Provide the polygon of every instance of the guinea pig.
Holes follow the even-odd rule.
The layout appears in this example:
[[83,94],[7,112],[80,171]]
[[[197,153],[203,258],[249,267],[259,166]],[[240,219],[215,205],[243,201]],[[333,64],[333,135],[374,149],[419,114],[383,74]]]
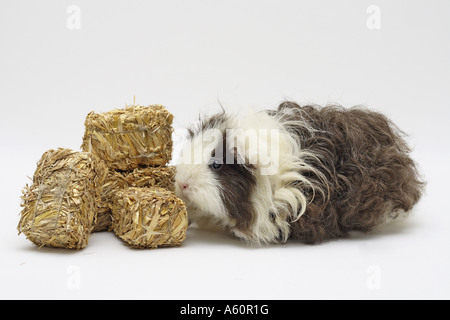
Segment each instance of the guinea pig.
[[185,201],[190,221],[201,227],[221,229],[253,245],[284,243],[290,239],[297,239],[306,243],[317,243],[326,240],[348,236],[351,231],[368,232],[378,225],[400,217],[405,217],[421,197],[425,184],[419,175],[415,162],[408,156],[411,151],[404,139],[405,134],[383,114],[360,107],[346,108],[334,105],[322,107],[313,105],[301,106],[293,102],[287,101],[280,104],[277,110],[267,110],[239,118],[223,111],[204,119],[188,130],[188,138],[176,167],[175,193]]

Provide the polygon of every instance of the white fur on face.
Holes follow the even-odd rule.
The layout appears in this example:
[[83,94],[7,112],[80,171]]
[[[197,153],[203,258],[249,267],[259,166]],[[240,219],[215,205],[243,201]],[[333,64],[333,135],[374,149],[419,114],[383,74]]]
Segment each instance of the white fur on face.
[[221,197],[221,187],[214,175],[209,167],[209,162],[211,153],[217,143],[213,143],[217,137],[217,131],[211,130],[197,136],[185,144],[182,155],[176,167],[175,186],[175,193],[186,203],[190,220],[199,224],[206,225],[219,220],[221,225],[226,219],[226,212]]
[[[177,166],[177,172],[175,178],[176,183],[175,190],[176,194],[185,201],[188,206],[203,212],[204,215],[211,215],[221,217],[224,215],[224,210],[220,194],[220,186],[212,173],[206,164],[181,164]],[[187,184],[187,188],[182,187]]]

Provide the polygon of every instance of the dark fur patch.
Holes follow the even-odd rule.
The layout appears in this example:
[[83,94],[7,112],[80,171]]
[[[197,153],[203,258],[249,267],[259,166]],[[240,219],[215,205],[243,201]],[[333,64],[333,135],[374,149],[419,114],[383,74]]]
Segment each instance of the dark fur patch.
[[209,117],[207,117],[203,119],[199,118],[199,122],[194,126],[188,129],[188,138],[192,138],[199,133],[209,129],[219,129],[222,124],[227,122],[229,120],[229,116],[225,114],[225,110],[222,110],[222,112],[213,115]]
[[302,217],[291,225],[291,238],[298,239],[310,243],[320,242],[326,239],[346,236],[351,230],[369,231],[384,220],[386,211],[402,209],[408,212],[420,198],[425,184],[420,179],[414,162],[409,156],[410,150],[403,138],[403,133],[388,119],[382,114],[357,107],[348,109],[338,106],[319,107],[315,106],[302,106],[288,101],[281,104],[276,112],[270,111],[270,115],[281,116],[281,121],[304,119],[316,131],[312,132],[302,127],[287,126],[288,131],[298,138],[302,148],[315,154],[318,158],[304,159],[312,166],[317,169],[326,177],[326,181],[312,172],[306,173],[307,177],[322,189],[325,193],[313,193],[307,185],[298,185],[311,201]]
[[[244,233],[248,233],[249,229],[255,218],[252,204],[250,200],[256,181],[252,173],[246,165],[240,164],[237,163],[237,156],[235,150],[227,147],[226,142],[226,134],[223,134],[223,147],[225,151],[223,154],[223,166],[219,169],[214,169],[210,168],[221,186],[221,197],[224,204],[231,219],[235,224],[234,228]],[[232,153],[233,163],[226,163],[227,153]],[[214,158],[215,156],[214,152],[210,155]]]

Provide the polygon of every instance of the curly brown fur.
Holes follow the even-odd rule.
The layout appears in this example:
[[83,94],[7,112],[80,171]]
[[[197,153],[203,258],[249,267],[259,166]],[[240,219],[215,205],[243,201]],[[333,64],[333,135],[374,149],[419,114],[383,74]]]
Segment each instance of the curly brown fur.
[[403,138],[403,133],[388,119],[382,114],[359,107],[348,109],[338,106],[319,107],[310,105],[301,107],[294,102],[283,102],[273,115],[282,114],[282,121],[306,121],[313,130],[307,130],[303,127],[287,126],[288,131],[298,137],[301,148],[317,156],[304,160],[325,176],[326,180],[312,171],[307,178],[325,192],[315,193],[305,185],[303,190],[310,201],[304,214],[296,221],[291,224],[291,238],[300,239],[309,243],[321,242],[326,239],[346,236],[349,232],[355,230],[367,232],[388,218],[395,218],[400,211],[408,212],[421,197],[424,184],[420,179],[414,162],[409,156],[410,149]]

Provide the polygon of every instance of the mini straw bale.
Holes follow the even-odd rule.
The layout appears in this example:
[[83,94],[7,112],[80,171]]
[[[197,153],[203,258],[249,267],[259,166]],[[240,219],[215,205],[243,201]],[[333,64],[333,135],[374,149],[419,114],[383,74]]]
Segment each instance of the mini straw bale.
[[137,106],[133,105],[122,109],[118,109],[99,114],[92,112],[87,115],[85,122],[85,132],[82,145],[82,150],[94,153],[107,163],[110,168],[122,170],[131,170],[140,166],[159,166],[167,164],[170,161],[172,153],[172,127],[173,115],[166,110],[163,105]]
[[107,172],[106,164],[93,154],[60,148],[56,150],[50,150],[44,153],[39,161],[30,186],[23,188],[21,218],[18,226],[19,234],[24,233],[29,240],[39,246],[60,247],[70,249],[81,249],[87,245],[89,236],[94,226],[103,185]]
[[153,186],[163,188],[173,192],[175,191],[175,184],[174,180],[175,174],[175,166],[161,166],[159,167],[141,167],[129,172],[121,172],[130,187],[151,187]]
[[113,229],[116,235],[133,247],[138,248],[155,248],[165,246],[175,246],[180,245],[185,240],[188,223],[186,208],[183,201],[176,197],[174,193],[165,189],[156,187],[148,188],[135,188],[134,187],[118,191],[113,198],[112,212],[113,220]]
[[159,167],[143,167],[137,168],[131,171],[121,171],[110,169],[108,173],[107,177],[103,186],[103,192],[97,219],[97,223],[94,229],[94,232],[98,232],[108,230],[111,228],[112,222],[110,204],[115,193],[118,191],[128,187],[159,187],[174,191],[174,186],[175,166],[161,166]]

